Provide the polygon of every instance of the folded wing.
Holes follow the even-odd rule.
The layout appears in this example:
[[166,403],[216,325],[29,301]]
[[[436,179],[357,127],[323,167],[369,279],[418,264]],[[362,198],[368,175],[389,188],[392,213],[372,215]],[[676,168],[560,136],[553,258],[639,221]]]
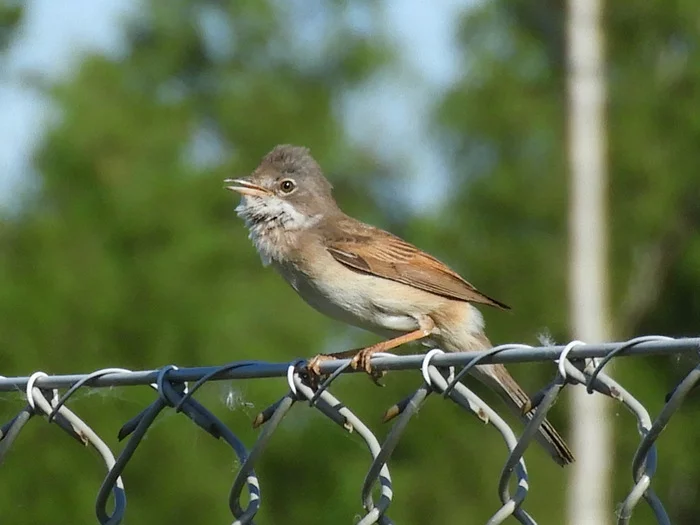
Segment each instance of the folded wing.
[[504,309],[510,309],[507,305],[484,294],[440,261],[399,238],[385,231],[366,225],[359,227],[354,224],[353,233],[348,233],[348,229],[340,229],[338,235],[327,237],[326,249],[340,263],[354,270],[405,284],[440,296],[472,303],[484,304]]

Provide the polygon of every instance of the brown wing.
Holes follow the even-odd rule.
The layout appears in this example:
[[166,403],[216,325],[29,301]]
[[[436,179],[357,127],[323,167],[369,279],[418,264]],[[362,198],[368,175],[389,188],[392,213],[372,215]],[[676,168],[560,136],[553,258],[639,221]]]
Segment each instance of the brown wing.
[[511,309],[507,305],[485,295],[440,261],[399,238],[385,231],[353,221],[341,226],[335,235],[330,235],[326,240],[326,249],[340,263],[354,270],[403,283],[447,298],[499,307],[503,309]]

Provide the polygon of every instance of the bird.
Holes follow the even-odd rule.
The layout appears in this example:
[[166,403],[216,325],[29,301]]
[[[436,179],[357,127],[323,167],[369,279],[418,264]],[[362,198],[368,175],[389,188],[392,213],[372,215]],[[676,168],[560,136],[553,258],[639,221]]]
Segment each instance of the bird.
[[[508,310],[507,305],[483,293],[441,261],[391,233],[360,221],[344,213],[332,195],[332,186],[307,147],[282,144],[271,149],[248,177],[225,179],[226,188],[242,196],[235,210],[249,231],[249,236],[264,265],[275,269],[306,303],[328,317],[366,330],[382,337],[383,341],[353,352],[352,366],[371,372],[371,356],[414,341],[450,352],[490,349],[492,345],[485,333],[484,319],[476,305]],[[524,420],[531,418],[529,397],[502,364],[481,364],[473,368],[472,374],[501,397],[512,411]],[[539,427],[538,441],[558,464],[563,466],[574,461],[574,457],[566,443],[548,420]],[[319,361],[339,355],[318,355],[309,366],[317,371]]]

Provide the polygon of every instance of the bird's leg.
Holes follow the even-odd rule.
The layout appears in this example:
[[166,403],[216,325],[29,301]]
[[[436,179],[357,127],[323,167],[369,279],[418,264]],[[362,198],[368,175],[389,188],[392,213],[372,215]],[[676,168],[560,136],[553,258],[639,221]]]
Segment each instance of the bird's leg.
[[325,361],[334,359],[352,357],[351,365],[354,369],[361,368],[365,370],[376,384],[382,386],[378,381],[384,374],[384,372],[377,373],[372,371],[370,360],[372,355],[379,352],[384,352],[402,345],[408,343],[422,339],[431,335],[435,327],[434,321],[429,317],[426,316],[419,319],[419,329],[385,341],[366,347],[359,349],[354,349],[338,352],[331,354],[318,354],[310,360],[307,366],[310,376],[314,376],[317,380],[320,376],[320,364]]
[[373,377],[371,362],[371,356],[378,352],[384,352],[404,344],[422,339],[431,335],[435,326],[434,322],[431,318],[426,316],[419,320],[419,329],[385,341],[367,347],[356,352],[351,362],[351,366],[356,369],[360,367]]
[[[353,349],[330,354],[319,354],[313,357],[307,364],[307,369],[310,386],[314,389],[318,386],[319,381],[322,375],[320,371],[320,364],[325,361],[351,357],[355,356],[359,352],[365,350],[365,348],[361,348],[357,349]],[[385,372],[378,372],[374,371],[370,373],[370,377],[377,386],[385,386],[378,382]]]
[[[342,358],[354,357],[359,352],[366,349],[364,348],[357,348],[330,354],[318,354],[308,362],[307,369],[309,376],[310,383],[313,389],[318,383],[320,378],[321,378],[320,365],[324,361]],[[370,377],[377,386],[384,386],[379,381],[385,373],[384,371],[378,372],[374,371],[370,373]]]

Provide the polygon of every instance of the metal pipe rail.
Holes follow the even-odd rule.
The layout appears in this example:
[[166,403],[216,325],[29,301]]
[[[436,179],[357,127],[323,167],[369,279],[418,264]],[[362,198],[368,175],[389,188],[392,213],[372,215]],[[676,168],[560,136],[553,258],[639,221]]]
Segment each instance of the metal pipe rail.
[[[479,360],[483,363],[519,363],[557,360],[565,349],[565,345],[537,347],[515,344],[506,344],[495,348],[504,350]],[[228,369],[213,376],[210,380],[225,380],[282,377],[287,375],[289,363],[271,363],[259,361],[241,361],[227,365]],[[622,356],[651,355],[669,355],[700,350],[700,337],[668,340],[645,340],[616,355]],[[159,370],[124,371],[97,376],[88,382],[90,387],[105,387],[143,385],[155,383]],[[420,369],[425,355],[384,355],[372,359],[372,367],[377,370],[397,370]],[[568,352],[569,359],[604,358],[619,349],[623,343],[580,344]],[[493,351],[473,351],[471,352],[449,353],[435,357],[432,362],[438,367],[462,366]],[[77,382],[85,379],[89,374],[75,374],[43,376],[36,379],[35,386],[49,389],[70,387]],[[195,381],[222,368],[218,366],[179,368],[169,373],[168,377],[171,382]],[[24,390],[30,377],[0,377],[0,391]],[[320,369],[323,374],[330,374],[342,368],[344,373],[357,372],[348,367],[350,359],[321,362]]]

